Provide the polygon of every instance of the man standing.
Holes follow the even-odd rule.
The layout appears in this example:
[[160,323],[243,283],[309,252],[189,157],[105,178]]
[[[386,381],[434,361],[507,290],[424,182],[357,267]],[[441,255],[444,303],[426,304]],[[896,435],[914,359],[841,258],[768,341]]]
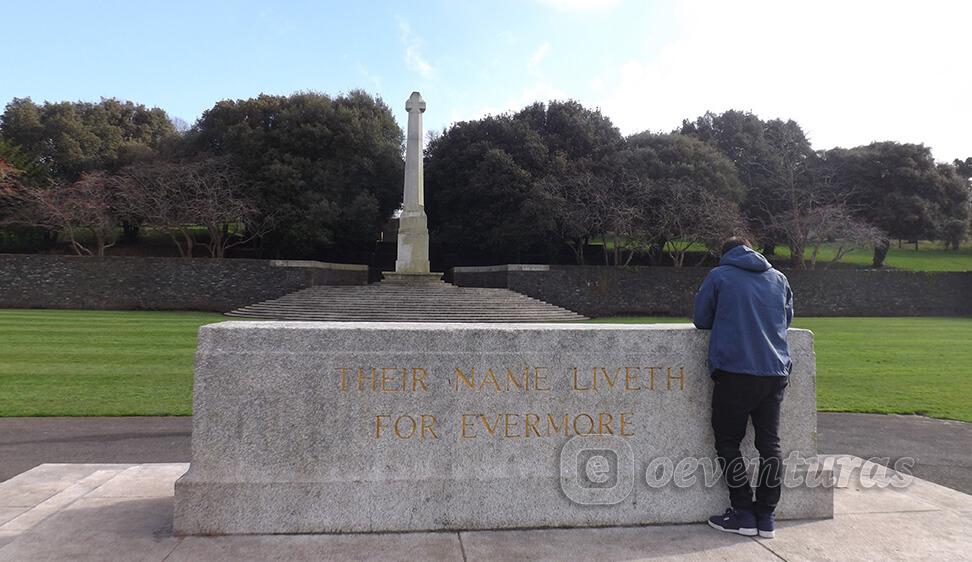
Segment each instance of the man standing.
[[[708,519],[710,526],[723,531],[749,536],[774,537],[775,512],[781,494],[782,458],[779,435],[780,409],[792,365],[785,333],[793,318],[792,294],[786,277],[776,269],[743,238],[732,237],[723,244],[720,264],[709,273],[695,298],[694,323],[697,328],[711,330],[708,359],[715,385],[712,402],[712,422],[718,459],[728,485],[731,507],[723,514]],[[740,449],[750,419],[753,425],[760,462],[754,498]]]

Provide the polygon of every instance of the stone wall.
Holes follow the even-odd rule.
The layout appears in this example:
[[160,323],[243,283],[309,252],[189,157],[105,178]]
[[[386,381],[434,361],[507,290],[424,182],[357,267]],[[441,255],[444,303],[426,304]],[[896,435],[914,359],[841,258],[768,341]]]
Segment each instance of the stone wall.
[[264,300],[276,298],[293,291],[314,285],[350,285],[367,284],[369,267],[363,265],[331,264],[323,262],[238,259],[193,259],[142,257],[109,257],[101,258],[69,256],[0,254],[0,308],[144,309],[226,311]]
[[[708,333],[687,325],[370,323],[224,322],[203,327],[199,332],[193,404],[192,460],[189,471],[175,483],[174,532],[180,535],[376,532],[591,526],[697,522],[725,507],[726,487],[704,485],[703,467],[684,479],[672,480],[673,466],[690,467],[693,459],[711,459],[714,436],[709,422],[713,384],[706,363]],[[776,515],[781,518],[833,517],[833,487],[817,485],[833,476],[824,468],[818,481],[805,479],[817,457],[815,367],[811,332],[791,329],[788,337],[794,367],[782,406],[781,438],[788,485]],[[746,460],[756,457],[750,432],[742,450]]]
[[[453,268],[452,281],[459,286],[504,287],[592,317],[624,315],[648,315],[687,316],[691,314],[694,294],[709,269],[703,268],[513,265]],[[806,271],[785,270],[794,292],[796,314],[806,316],[905,316],[972,315],[972,272],[913,272],[890,270],[839,269]]]

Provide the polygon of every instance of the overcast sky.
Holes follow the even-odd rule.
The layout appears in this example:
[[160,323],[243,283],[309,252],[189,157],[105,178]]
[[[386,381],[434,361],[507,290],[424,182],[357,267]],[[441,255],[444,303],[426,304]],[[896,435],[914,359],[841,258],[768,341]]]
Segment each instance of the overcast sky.
[[927,144],[938,160],[972,157],[972,1],[867,2],[818,0],[799,2],[580,0],[445,0],[389,2],[343,0],[339,2],[254,1],[74,2],[0,0],[4,22],[0,44],[6,56],[0,76],[0,100],[31,96],[35,101],[118,97],[160,107],[190,123],[220,99],[311,90],[334,94],[360,87],[385,99],[404,127],[404,102],[412,90],[420,90],[427,101],[426,128],[440,129],[456,121],[519,108],[535,100],[573,98],[590,107],[599,107],[626,134],[647,130],[668,131],[708,110],[747,109],[765,118],[794,118],[805,128],[815,148],[850,147],[880,139]]

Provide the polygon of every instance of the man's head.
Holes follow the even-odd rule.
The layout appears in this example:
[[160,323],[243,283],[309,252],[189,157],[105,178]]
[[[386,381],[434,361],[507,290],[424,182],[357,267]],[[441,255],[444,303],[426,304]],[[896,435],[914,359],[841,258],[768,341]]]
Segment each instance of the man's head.
[[736,247],[741,246],[751,247],[751,243],[746,238],[738,236],[732,236],[724,241],[722,245],[721,251],[721,255],[724,255]]

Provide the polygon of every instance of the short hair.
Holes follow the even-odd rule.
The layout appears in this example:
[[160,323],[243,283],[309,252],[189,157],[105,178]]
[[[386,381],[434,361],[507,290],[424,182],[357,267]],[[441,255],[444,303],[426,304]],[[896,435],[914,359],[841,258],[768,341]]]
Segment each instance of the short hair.
[[724,255],[728,252],[736,247],[741,246],[751,247],[751,244],[748,239],[740,236],[732,236],[724,241],[722,245],[721,251],[721,255]]

